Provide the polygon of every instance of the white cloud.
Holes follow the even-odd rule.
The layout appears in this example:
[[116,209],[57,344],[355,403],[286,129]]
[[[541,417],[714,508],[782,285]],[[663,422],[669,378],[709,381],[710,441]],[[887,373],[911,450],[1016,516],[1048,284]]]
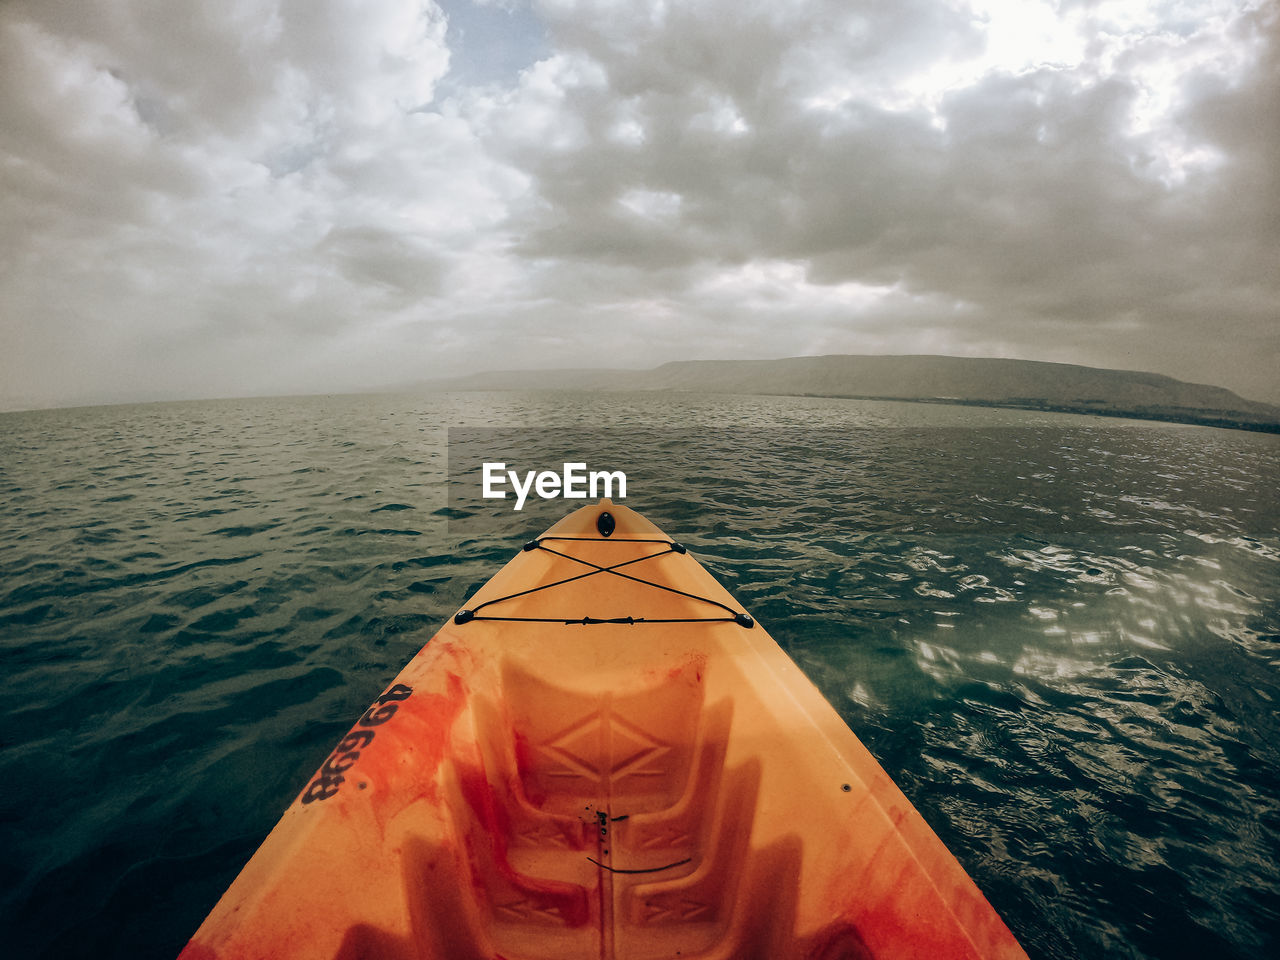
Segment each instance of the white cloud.
[[445,0],[238,0],[222,3],[163,0],[9,0],[0,11],[0,396],[5,405],[141,396],[344,389],[468,369],[596,362],[586,331],[606,322],[634,365],[693,355],[780,356],[811,352],[980,352],[1144,367],[1275,398],[1277,214],[1277,8],[1251,0],[999,2],[992,0],[808,0],[661,2],[649,0]]

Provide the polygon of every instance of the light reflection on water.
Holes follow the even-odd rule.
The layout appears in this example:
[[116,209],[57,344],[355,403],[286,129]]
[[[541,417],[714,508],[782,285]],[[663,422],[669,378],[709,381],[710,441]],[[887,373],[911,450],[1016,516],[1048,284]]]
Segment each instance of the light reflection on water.
[[0,653],[7,850],[4,919],[20,955],[172,956],[342,730],[445,618],[525,540],[561,516],[564,503],[534,504],[521,514],[474,499],[478,481],[445,471],[485,447],[477,436],[445,449],[445,427],[522,427],[506,458],[528,466],[582,458],[584,444],[629,475],[631,503],[686,543],[788,650],[900,784],[1035,956],[1267,956],[1280,940],[1280,736],[1274,708],[1280,691],[1280,515],[1273,483],[1280,470],[1278,439],[1242,433],[969,408],[792,398],[660,396],[470,395],[241,401],[8,415],[0,423]]

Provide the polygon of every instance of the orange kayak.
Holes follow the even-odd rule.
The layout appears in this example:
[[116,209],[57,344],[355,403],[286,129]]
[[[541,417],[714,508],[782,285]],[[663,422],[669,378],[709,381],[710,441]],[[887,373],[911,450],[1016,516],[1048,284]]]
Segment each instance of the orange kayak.
[[857,958],[1025,958],[1024,951],[966,873],[829,704],[771,638],[686,550],[630,508],[606,501],[575,511],[517,554],[422,649],[336,746],[187,945],[183,959],[412,958],[419,960],[654,960],[677,957],[842,960]]

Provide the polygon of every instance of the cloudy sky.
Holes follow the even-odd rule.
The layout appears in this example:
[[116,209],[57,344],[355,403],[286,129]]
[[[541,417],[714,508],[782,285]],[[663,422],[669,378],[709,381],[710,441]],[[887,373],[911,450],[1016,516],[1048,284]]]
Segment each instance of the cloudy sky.
[[565,366],[652,366],[672,359],[777,357],[829,353],[926,353],[1017,357],[1156,371],[1280,403],[1280,3],[1266,0],[99,0],[0,0],[0,408],[138,399],[346,391],[486,369]]

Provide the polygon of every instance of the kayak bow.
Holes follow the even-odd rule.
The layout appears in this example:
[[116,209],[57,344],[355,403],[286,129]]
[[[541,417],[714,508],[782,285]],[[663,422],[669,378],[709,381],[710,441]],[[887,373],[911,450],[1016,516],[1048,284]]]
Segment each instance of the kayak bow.
[[672,957],[843,960],[858,958],[1025,958],[1015,939],[966,873],[829,704],[770,637],[686,550],[630,508],[605,501],[572,513],[522,550],[421,650],[333,750],[187,945],[183,960],[383,957],[423,960],[653,960]]

